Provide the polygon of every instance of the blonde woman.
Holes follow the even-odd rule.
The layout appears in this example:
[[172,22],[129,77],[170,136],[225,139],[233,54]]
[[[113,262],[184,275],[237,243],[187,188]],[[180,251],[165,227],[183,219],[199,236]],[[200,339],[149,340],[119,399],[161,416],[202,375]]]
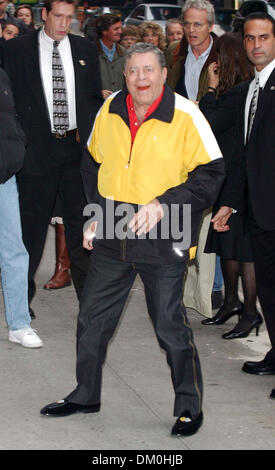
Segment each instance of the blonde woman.
[[159,48],[160,50],[165,51],[166,45],[165,35],[161,26],[154,22],[151,22],[147,21],[142,23],[139,26],[140,40],[141,42],[150,43]]

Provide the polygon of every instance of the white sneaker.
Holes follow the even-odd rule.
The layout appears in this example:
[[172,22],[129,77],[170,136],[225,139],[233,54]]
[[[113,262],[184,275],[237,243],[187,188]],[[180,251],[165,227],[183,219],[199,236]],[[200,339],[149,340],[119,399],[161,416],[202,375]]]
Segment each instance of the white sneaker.
[[18,343],[25,347],[30,348],[39,348],[43,346],[43,342],[42,341],[36,333],[36,330],[33,329],[29,327],[30,328],[26,328],[15,330],[9,330],[9,341],[16,343]]

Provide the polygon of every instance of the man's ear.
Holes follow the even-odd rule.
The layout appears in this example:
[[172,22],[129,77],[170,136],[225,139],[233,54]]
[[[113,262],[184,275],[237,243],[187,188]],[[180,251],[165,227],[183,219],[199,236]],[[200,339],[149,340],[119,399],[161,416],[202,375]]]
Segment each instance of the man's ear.
[[167,67],[164,67],[163,69],[163,73],[164,83],[165,83],[167,76]]
[[48,14],[48,13],[45,7],[43,7],[41,13],[42,20],[45,22],[47,18]]

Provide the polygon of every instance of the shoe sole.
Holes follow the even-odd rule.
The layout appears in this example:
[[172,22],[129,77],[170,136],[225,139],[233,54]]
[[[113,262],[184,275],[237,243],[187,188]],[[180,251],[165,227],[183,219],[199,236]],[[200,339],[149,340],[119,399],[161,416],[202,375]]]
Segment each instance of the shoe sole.
[[60,287],[45,287],[44,285],[43,289],[46,290],[57,290],[67,287],[71,286],[72,283],[70,283],[72,282],[68,283]]
[[20,341],[9,339],[9,342],[11,342],[15,344],[21,345],[23,347],[30,349],[38,349],[43,347],[43,343],[42,343],[39,345],[25,345],[20,342]]
[[180,437],[187,437],[195,434],[199,431],[200,427],[199,428],[189,433],[183,433],[185,434],[179,433],[180,434],[176,433],[171,433],[171,436]]
[[73,411],[70,413],[53,414],[49,413],[41,413],[41,416],[49,417],[54,418],[65,417],[70,416],[76,414],[85,413],[83,414],[95,413],[100,411],[100,408],[96,409],[92,409],[84,410],[86,409]]
[[258,375],[262,376],[267,375],[275,375],[275,371],[273,372],[265,371],[267,372],[253,372],[249,370],[247,370],[244,368],[242,368],[242,372],[243,371],[246,373],[248,373],[252,375]]

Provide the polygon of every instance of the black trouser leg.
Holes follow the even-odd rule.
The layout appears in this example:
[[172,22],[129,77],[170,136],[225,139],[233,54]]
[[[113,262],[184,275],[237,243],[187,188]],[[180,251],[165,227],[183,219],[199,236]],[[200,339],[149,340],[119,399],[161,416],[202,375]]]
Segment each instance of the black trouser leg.
[[34,276],[40,263],[42,256],[48,229],[56,197],[58,185],[58,175],[53,173],[49,179],[42,176],[28,175],[18,176],[19,199],[23,241],[29,254],[29,302],[32,300],[35,290]]
[[267,329],[271,344],[271,349],[266,356],[266,360],[275,366],[275,231],[264,231],[259,228],[254,228],[251,232],[251,238],[254,257],[257,292],[265,320]]
[[148,310],[153,323],[160,346],[166,351],[168,363],[171,369],[172,380],[175,392],[175,397],[174,416],[180,416],[183,411],[189,411],[194,418],[200,413],[202,405],[202,396],[203,390],[201,368],[198,353],[194,341],[192,330],[188,321],[185,308],[183,302],[183,290],[184,276],[186,268],[185,263],[178,263],[167,265],[154,265],[136,263],[135,266],[143,281],[145,287],[145,291]]
[[88,271],[85,282],[80,304],[80,311],[78,319],[77,332],[77,361],[76,372],[78,385],[76,389],[67,397],[70,402],[86,405],[100,403],[102,375],[102,367],[104,362],[109,341],[113,335],[121,315],[130,290],[136,276],[136,272],[130,263],[124,263],[102,255],[98,253],[95,251],[91,253]]
[[86,202],[84,193],[83,184],[78,167],[68,169],[64,168],[60,177],[59,192],[61,203],[63,221],[65,228],[65,237],[71,263],[70,269],[73,282],[79,300],[80,300],[88,268],[89,259],[90,253],[82,247],[83,235],[83,227],[86,219],[83,216],[83,212]]

